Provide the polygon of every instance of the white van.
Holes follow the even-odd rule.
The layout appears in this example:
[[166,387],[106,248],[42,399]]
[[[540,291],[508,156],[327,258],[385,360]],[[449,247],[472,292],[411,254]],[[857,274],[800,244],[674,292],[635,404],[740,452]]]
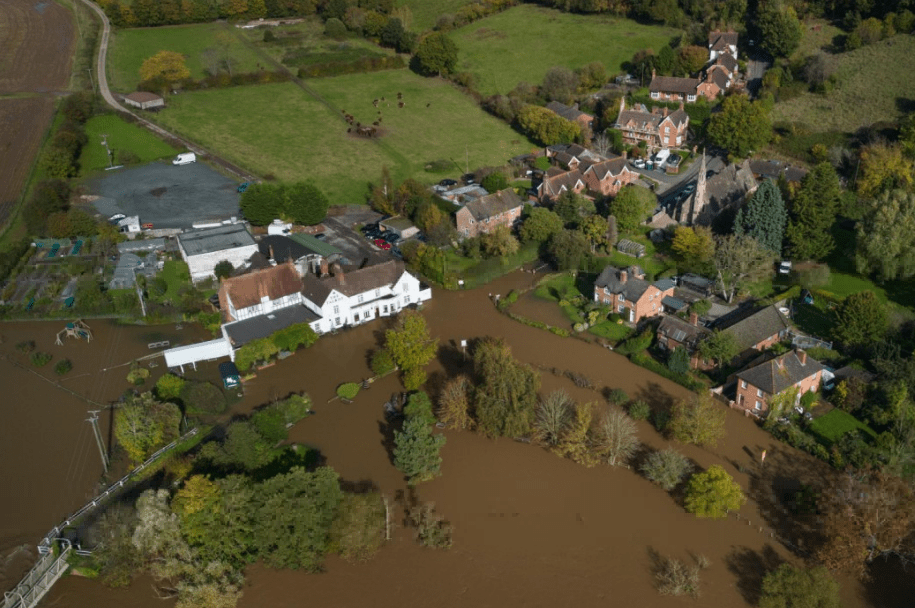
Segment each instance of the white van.
[[665,162],[670,155],[670,150],[666,148],[660,150],[655,154],[654,159],[655,164],[659,167]]
[[197,162],[195,153],[182,153],[177,156],[172,162],[173,165],[183,165]]

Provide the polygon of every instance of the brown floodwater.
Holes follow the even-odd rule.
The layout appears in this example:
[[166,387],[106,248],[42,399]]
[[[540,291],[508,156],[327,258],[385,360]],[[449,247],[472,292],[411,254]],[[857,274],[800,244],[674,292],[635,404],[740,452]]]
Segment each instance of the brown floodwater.
[[[746,418],[729,411],[726,438],[713,450],[676,446],[700,466],[723,465],[752,496],[741,512],[744,520],[704,521],[686,513],[675,499],[630,470],[601,466],[589,469],[557,457],[537,447],[505,439],[493,441],[468,432],[446,432],[442,476],[417,488],[419,499],[431,501],[455,526],[455,546],[449,551],[425,550],[411,542],[409,528],[395,527],[393,540],[370,562],[354,566],[330,556],[323,574],[315,575],[250,566],[241,607],[330,606],[628,606],[661,607],[684,601],[659,596],[652,588],[651,566],[654,553],[688,559],[697,553],[708,557],[712,566],[702,574],[702,597],[689,605],[718,607],[751,605],[763,566],[792,555],[768,534],[778,502],[777,494],[784,477],[813,479],[829,473],[824,464],[777,442]],[[322,338],[315,346],[262,371],[245,386],[245,396],[232,410],[240,414],[294,391],[306,391],[313,397],[315,414],[293,427],[290,439],[316,447],[346,482],[371,482],[392,499],[407,488],[401,475],[392,465],[382,403],[402,388],[394,375],[380,380],[347,405],[334,399],[336,385],[369,377],[368,354],[378,343],[386,324],[378,322]],[[2,441],[7,495],[2,536],[4,556],[21,543],[33,544],[64,514],[82,503],[98,479],[100,467],[91,436],[83,433],[86,404],[4,361],[0,361],[4,386],[14,386],[7,410],[15,413]],[[478,290],[436,293],[424,310],[432,335],[440,340],[439,358],[428,367],[432,392],[444,377],[468,369],[460,341],[489,336],[504,337],[520,360],[544,368],[542,391],[563,388],[580,401],[604,402],[598,391],[579,388],[547,369],[571,370],[590,378],[597,388],[620,388],[660,409],[688,395],[685,389],[632,364],[619,355],[584,341],[561,337],[511,321],[496,311],[488,296],[531,284],[531,274],[514,273]],[[102,373],[92,372],[145,354],[150,328],[102,326],[94,343],[58,347],[77,362],[73,374],[92,373],[91,381],[72,380],[74,389],[99,400],[116,398],[126,387],[126,368]],[[161,605],[144,577],[125,590],[110,591],[94,581],[69,576],[55,585],[46,603],[81,608]],[[843,578],[843,606],[904,606],[905,594],[885,593],[872,603],[870,590]],[[3,325],[3,353],[16,358],[15,338],[30,331],[54,338],[50,324]],[[657,449],[669,444],[646,423],[639,422],[640,440]],[[216,363],[201,364],[198,376],[217,379]],[[758,454],[767,448],[766,470],[760,468]],[[185,339],[192,330],[175,331],[173,326],[165,328]]]

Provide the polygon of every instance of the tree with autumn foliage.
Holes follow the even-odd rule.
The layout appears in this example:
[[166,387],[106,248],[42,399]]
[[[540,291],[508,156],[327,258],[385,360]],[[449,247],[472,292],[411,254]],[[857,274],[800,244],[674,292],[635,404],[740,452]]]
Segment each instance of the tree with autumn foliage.
[[402,380],[407,390],[416,390],[425,382],[426,378],[424,367],[435,357],[439,341],[430,337],[425,318],[418,311],[406,310],[400,314],[394,327],[385,333],[385,349],[389,352],[402,373]]
[[144,60],[139,71],[141,79],[145,81],[160,79],[167,83],[173,83],[190,77],[191,73],[186,64],[184,55],[174,51],[163,50],[151,57]]

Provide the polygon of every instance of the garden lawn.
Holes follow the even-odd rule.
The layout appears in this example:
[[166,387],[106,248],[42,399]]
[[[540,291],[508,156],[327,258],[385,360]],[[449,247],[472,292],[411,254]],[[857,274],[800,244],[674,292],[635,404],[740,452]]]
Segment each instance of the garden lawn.
[[108,53],[108,67],[109,83],[112,89],[125,93],[133,92],[140,81],[139,70],[144,60],[163,50],[175,51],[184,55],[192,78],[199,79],[206,76],[203,53],[206,48],[218,48],[217,33],[225,31],[229,55],[233,60],[232,69],[233,73],[251,72],[257,70],[258,57],[235,37],[226,23],[200,24],[114,30]]
[[161,299],[161,301],[169,301],[175,303],[179,301],[179,291],[183,286],[191,284],[189,269],[185,262],[178,260],[169,260],[164,262],[163,270],[157,275],[165,280],[168,285],[168,289],[165,295]]
[[478,90],[485,95],[506,94],[521,81],[540,85],[546,72],[553,66],[562,66],[574,69],[595,61],[603,62],[609,75],[620,73],[624,62],[629,61],[637,51],[648,48],[658,50],[680,31],[673,28],[641,24],[631,20],[603,15],[580,15],[524,4],[478,21],[455,31],[451,35],[459,47],[458,71],[470,71],[476,76]]
[[906,113],[899,100],[913,99],[915,91],[909,78],[882,77],[873,71],[873,66],[891,66],[894,74],[910,74],[915,72],[915,36],[900,34],[893,37],[851,52],[826,56],[834,65],[838,82],[833,91],[824,95],[806,93],[796,98],[776,104],[771,114],[771,120],[801,123],[814,132],[839,131],[848,133],[880,121],[896,121]]
[[[333,106],[329,108],[292,83],[248,86],[188,93],[172,97],[169,107],[157,114],[157,121],[233,162],[261,176],[273,176],[282,181],[313,180],[330,198],[333,205],[365,203],[368,182],[380,179],[382,167],[387,166],[396,182],[411,177],[428,183],[442,178],[424,171],[428,163],[441,159],[452,162],[454,175],[463,172],[466,167],[500,166],[513,156],[530,151],[535,146],[498,119],[486,114],[469,98],[441,79],[420,77],[407,70],[378,72],[308,80],[308,84]],[[356,121],[368,124],[382,116],[382,137],[367,139],[348,134],[341,110],[354,115]],[[386,100],[376,110],[371,101],[385,96]],[[397,92],[402,93],[405,107],[397,108]]]
[[841,410],[836,409],[820,417],[813,420],[810,425],[811,432],[825,442],[828,448],[845,433],[852,430],[858,429],[871,439],[876,438],[876,434],[869,426],[855,418],[854,416]]
[[398,0],[395,4],[399,7],[405,6],[409,7],[412,15],[412,24],[406,24],[409,30],[421,33],[427,30],[431,30],[436,23],[439,16],[446,14],[455,14],[461,7],[471,3],[471,0]]
[[137,125],[127,122],[115,113],[92,117],[85,125],[88,142],[82,149],[79,162],[81,176],[109,167],[109,158],[106,150],[102,143],[102,134],[106,135],[108,144],[114,156],[114,163],[118,164],[118,151],[130,151],[143,163],[172,156],[176,153],[176,149],[155,136],[149,131]]

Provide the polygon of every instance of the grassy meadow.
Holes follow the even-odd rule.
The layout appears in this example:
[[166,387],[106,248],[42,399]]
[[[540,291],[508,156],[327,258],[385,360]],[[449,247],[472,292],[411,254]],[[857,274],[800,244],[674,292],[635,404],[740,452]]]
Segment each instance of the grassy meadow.
[[224,39],[229,42],[228,55],[234,60],[233,67],[234,72],[251,72],[257,69],[258,59],[256,54],[242,44],[225,23],[200,24],[114,30],[108,56],[108,70],[110,85],[113,90],[127,92],[134,91],[140,80],[139,70],[144,60],[163,50],[167,50],[182,53],[193,78],[202,78],[206,76],[203,54],[206,48],[218,48],[217,34],[221,32],[228,34]]
[[431,30],[436,23],[439,16],[446,14],[453,14],[463,6],[468,4],[473,0],[398,0],[395,5],[399,7],[408,6],[412,15],[412,22],[408,28],[413,31],[420,33],[424,31]]
[[455,31],[451,35],[459,47],[458,70],[471,72],[476,76],[478,89],[485,95],[508,92],[522,81],[539,85],[548,69],[555,66],[578,68],[595,61],[602,61],[610,75],[622,71],[621,64],[631,59],[638,50],[649,48],[657,50],[679,32],[674,28],[651,25],[643,25],[631,20],[603,15],[578,15],[526,4],[486,18]]
[[86,134],[89,142],[83,147],[79,160],[80,172],[84,176],[109,166],[108,154],[101,142],[103,134],[107,136],[108,144],[115,156],[116,164],[118,151],[123,150],[134,152],[142,163],[173,156],[177,150],[163,141],[144,128],[127,122],[114,113],[92,117],[86,124]]
[[[808,93],[787,101],[776,104],[772,112],[772,121],[801,123],[814,132],[840,131],[848,133],[879,121],[894,122],[903,116],[915,97],[915,85],[908,75],[915,72],[915,36],[901,34],[851,52],[827,56],[834,65],[838,82],[834,90],[824,95]],[[888,66],[885,70],[875,69],[875,66]]]
[[[171,97],[169,107],[158,114],[157,121],[261,176],[272,175],[283,181],[311,179],[329,195],[333,204],[363,203],[367,182],[378,179],[383,166],[389,167],[396,181],[411,177],[427,182],[436,181],[446,175],[427,173],[424,167],[433,160],[450,160],[454,166],[451,175],[464,171],[466,161],[471,168],[486,165],[501,165],[512,156],[531,151],[533,144],[490,115],[445,81],[419,77],[406,69],[309,80],[309,84],[336,109],[330,109],[291,83],[272,84],[193,92]],[[381,114],[384,136],[374,139],[359,138],[348,134],[340,110],[355,115],[355,120],[369,125]],[[403,93],[404,108],[397,108],[397,92]],[[385,97],[376,110],[371,101]]]
[[393,50],[383,48],[369,41],[354,35],[343,40],[330,39],[324,35],[324,23],[317,17],[312,17],[301,23],[268,28],[275,38],[272,42],[263,42],[265,29],[253,29],[237,30],[236,33],[244,37],[259,50],[264,52],[277,61],[283,63],[294,72],[297,67],[328,62],[350,62],[366,56],[371,57],[393,55]]

